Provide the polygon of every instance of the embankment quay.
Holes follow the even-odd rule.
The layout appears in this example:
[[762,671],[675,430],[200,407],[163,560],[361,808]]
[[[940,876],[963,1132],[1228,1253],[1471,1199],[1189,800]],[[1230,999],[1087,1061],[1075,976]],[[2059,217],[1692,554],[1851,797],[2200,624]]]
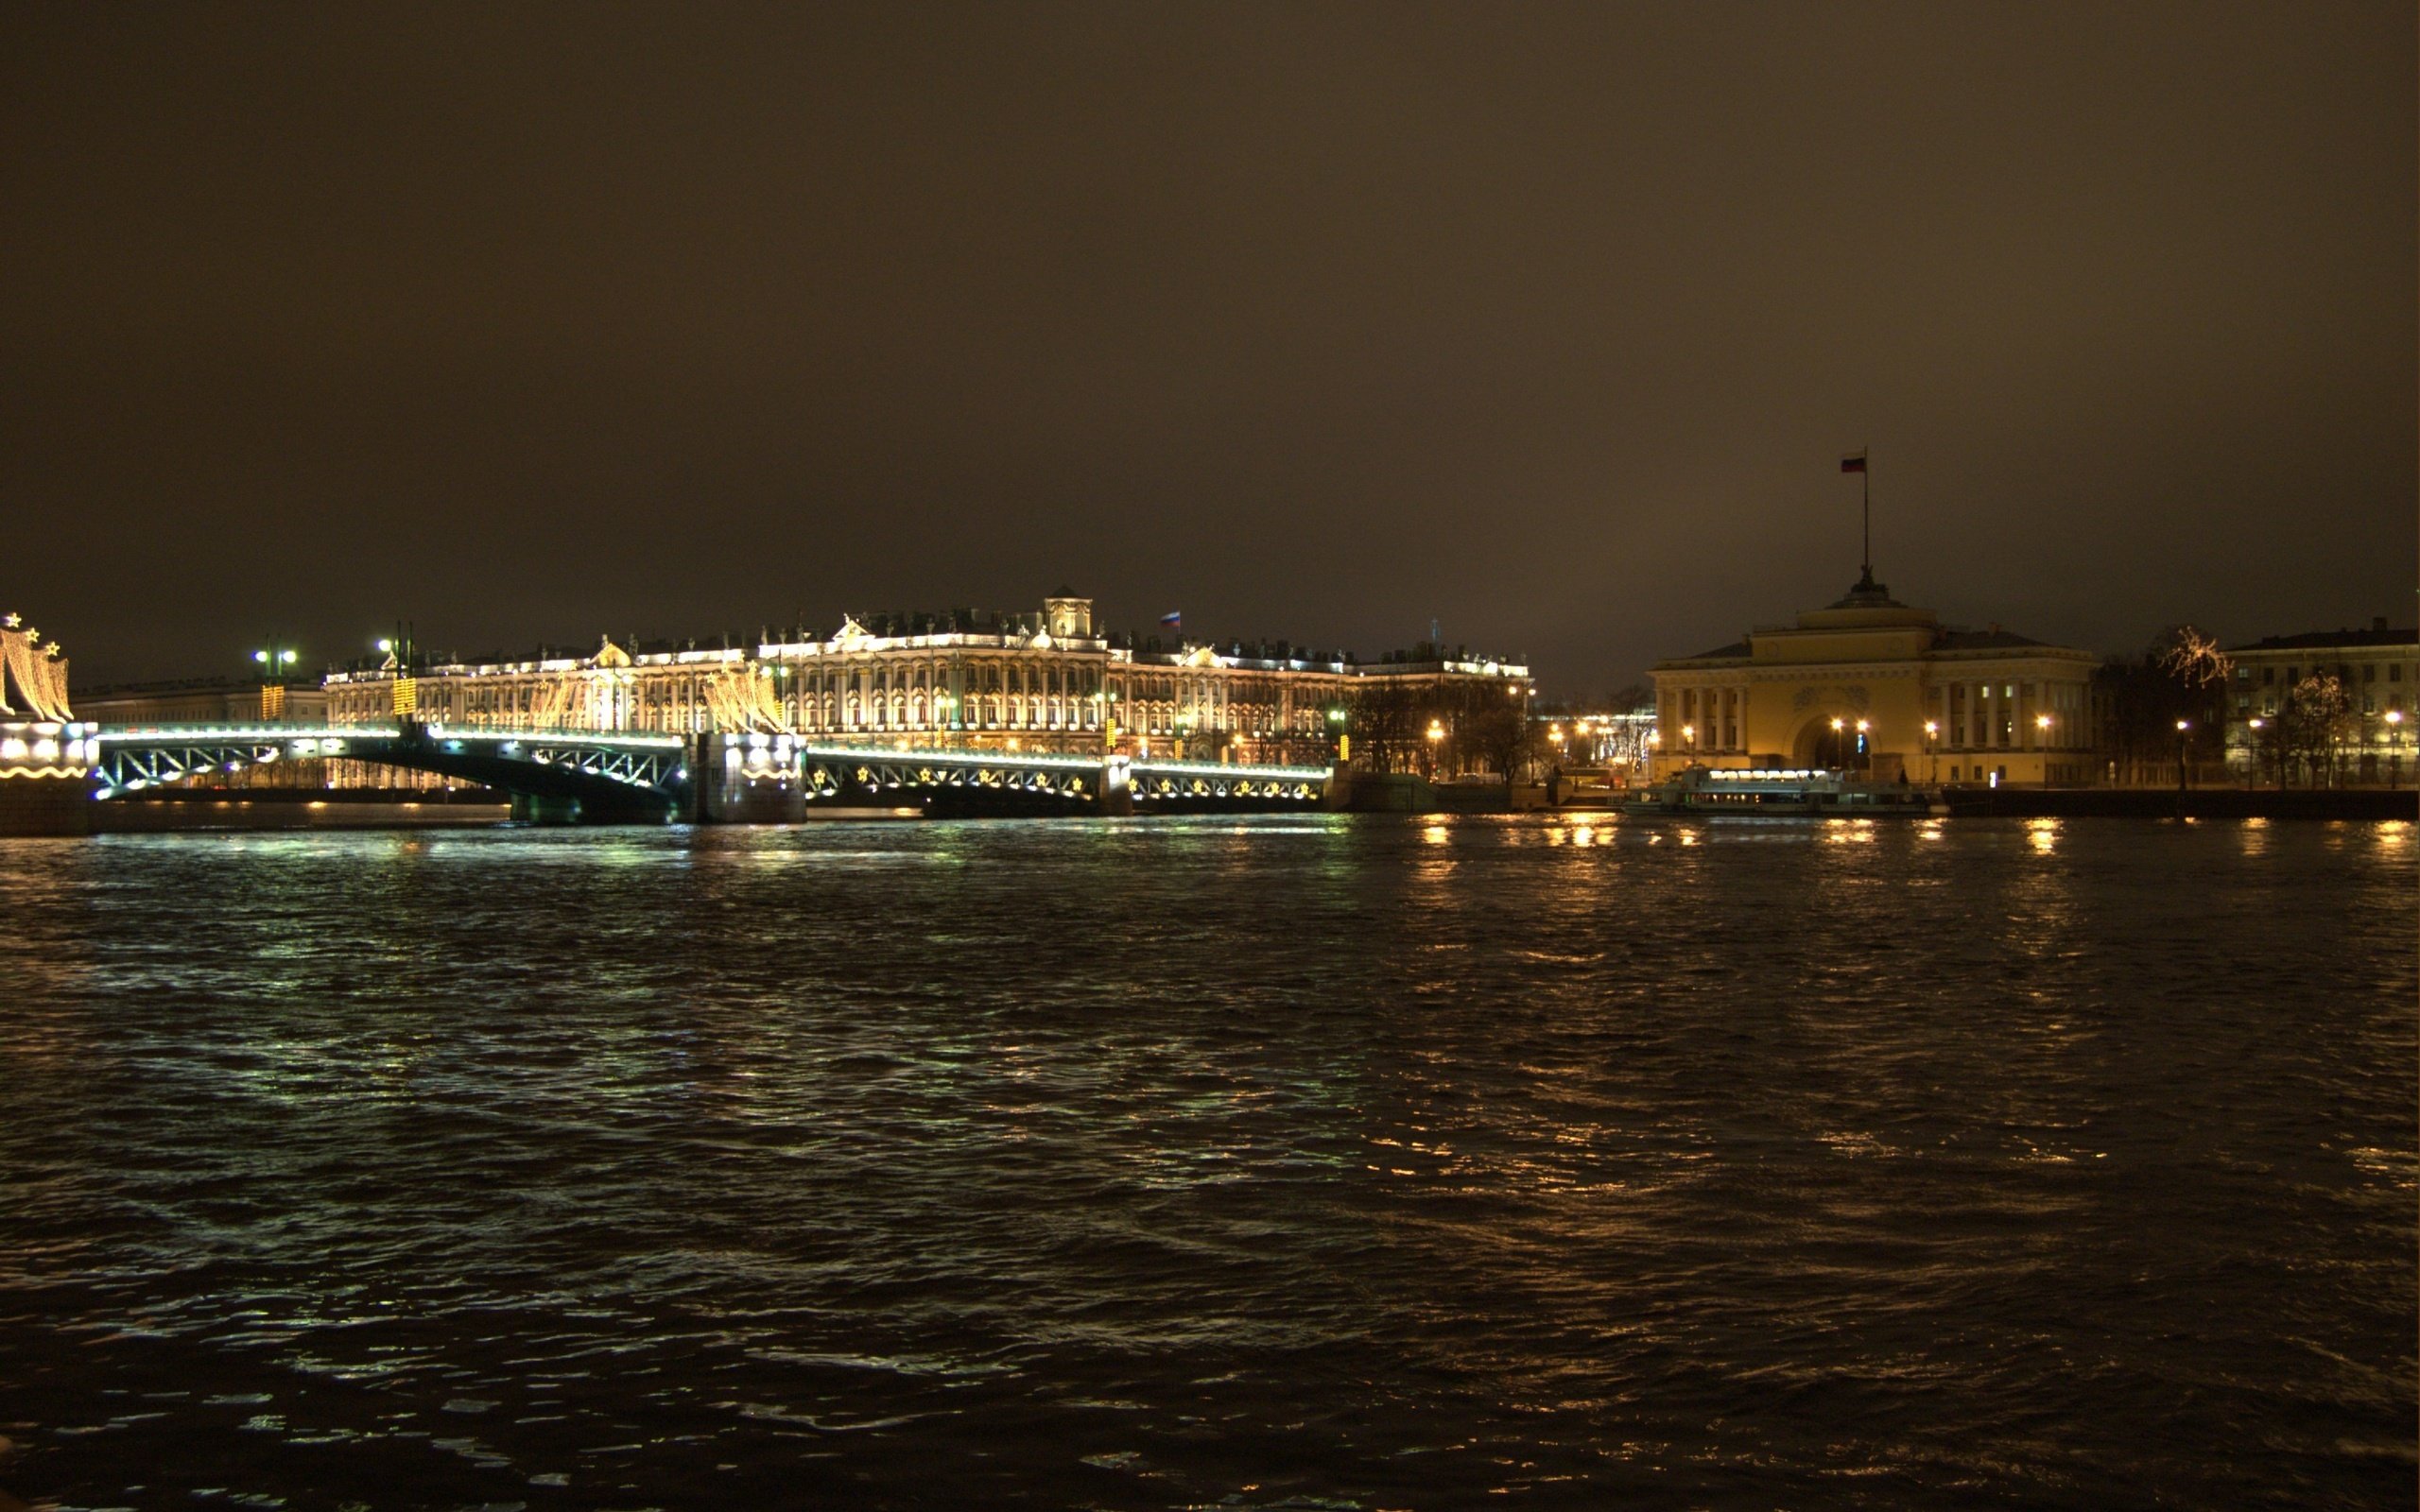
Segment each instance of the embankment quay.
[[1979,786],[1951,787],[1945,792],[1953,817],[2181,818],[2201,820],[2268,819],[2420,820],[2420,791],[2371,787],[2322,788],[2067,788],[1991,787]]

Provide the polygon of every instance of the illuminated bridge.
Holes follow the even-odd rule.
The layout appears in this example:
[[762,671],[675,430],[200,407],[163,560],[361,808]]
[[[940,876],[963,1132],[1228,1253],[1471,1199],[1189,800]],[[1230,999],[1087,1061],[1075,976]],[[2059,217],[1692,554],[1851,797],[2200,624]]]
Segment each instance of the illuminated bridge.
[[108,799],[203,776],[285,761],[344,760],[406,766],[509,793],[517,816],[558,821],[661,822],[677,816],[701,822],[777,821],[803,816],[809,805],[915,807],[936,815],[1167,812],[1300,808],[1321,803],[1330,776],[1325,768],[1246,765],[990,750],[891,748],[806,743],[792,735],[458,728],[403,719],[393,728],[224,725],[89,726],[83,746],[98,799]]

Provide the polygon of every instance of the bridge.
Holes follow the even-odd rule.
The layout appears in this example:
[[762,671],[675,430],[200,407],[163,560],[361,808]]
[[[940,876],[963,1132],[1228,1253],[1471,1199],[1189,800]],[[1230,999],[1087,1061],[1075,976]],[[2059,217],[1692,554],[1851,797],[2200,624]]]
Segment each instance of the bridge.
[[555,822],[775,822],[803,817],[808,806],[914,806],[938,815],[1227,811],[1312,807],[1323,801],[1330,775],[1325,768],[1231,765],[1101,756],[809,743],[787,734],[447,727],[405,719],[390,728],[229,724],[80,727],[95,799],[108,800],[216,773],[298,760],[353,760],[429,772],[506,792],[518,817]]

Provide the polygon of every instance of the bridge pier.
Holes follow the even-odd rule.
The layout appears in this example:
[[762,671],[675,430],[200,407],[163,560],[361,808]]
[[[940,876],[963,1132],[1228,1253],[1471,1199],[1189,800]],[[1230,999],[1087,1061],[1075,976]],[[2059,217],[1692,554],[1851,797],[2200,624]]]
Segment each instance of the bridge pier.
[[1102,816],[1132,816],[1135,812],[1128,757],[1113,753],[1104,761],[1095,800],[1096,811]]
[[85,725],[52,721],[0,722],[0,836],[80,835],[89,833],[90,779]]
[[777,824],[801,822],[806,814],[804,786],[794,757],[763,737],[736,736],[710,730],[691,735],[688,755],[689,784],[687,820],[699,824]]
[[582,805],[579,798],[520,793],[511,793],[510,798],[511,820],[544,826],[577,824],[582,816]]

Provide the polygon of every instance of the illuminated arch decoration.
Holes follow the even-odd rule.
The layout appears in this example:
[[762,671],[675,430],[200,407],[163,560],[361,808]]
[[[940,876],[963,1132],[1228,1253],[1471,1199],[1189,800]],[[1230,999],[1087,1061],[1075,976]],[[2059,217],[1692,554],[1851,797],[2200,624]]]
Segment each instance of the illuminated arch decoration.
[[[68,662],[55,642],[44,646],[37,630],[22,627],[22,616],[12,612],[0,618],[0,713],[26,713],[43,721],[66,721],[73,718],[68,693]],[[22,710],[9,698],[11,687],[25,706]]]
[[727,731],[796,733],[785,713],[770,679],[770,668],[739,665],[726,668],[704,685],[703,691],[708,712],[717,728]]

